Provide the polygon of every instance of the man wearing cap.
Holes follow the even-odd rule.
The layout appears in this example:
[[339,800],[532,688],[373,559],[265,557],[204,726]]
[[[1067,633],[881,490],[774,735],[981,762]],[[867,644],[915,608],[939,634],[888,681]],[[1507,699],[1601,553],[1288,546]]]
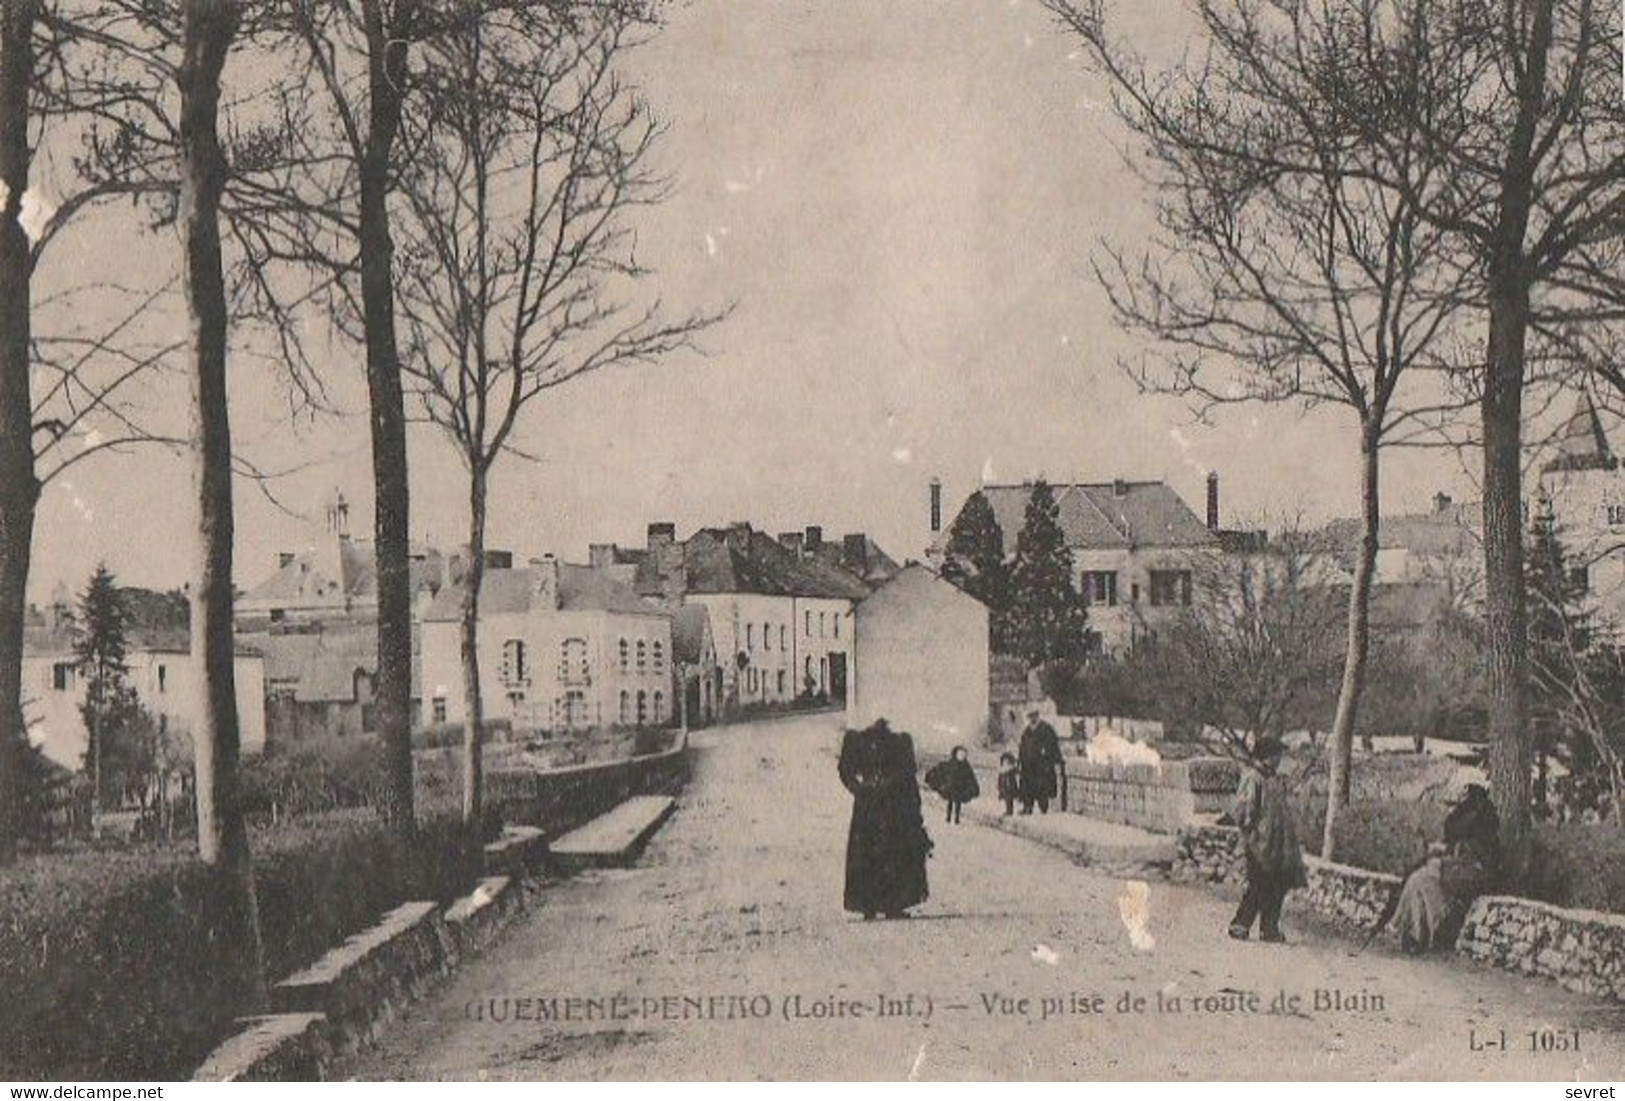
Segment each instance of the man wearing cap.
[[1034,804],[1038,805],[1040,812],[1047,814],[1049,803],[1057,792],[1056,768],[1063,763],[1057,733],[1051,725],[1041,719],[1039,708],[1030,708],[1027,714],[1027,722],[1020,740],[1018,752],[1022,814],[1031,814]]
[[1255,745],[1253,756],[1241,780],[1235,817],[1245,852],[1247,876],[1245,892],[1228,930],[1231,937],[1245,941],[1257,919],[1261,942],[1284,942],[1278,923],[1286,894],[1293,888],[1306,885],[1306,877],[1285,783],[1278,773],[1285,749],[1281,740],[1266,736]]

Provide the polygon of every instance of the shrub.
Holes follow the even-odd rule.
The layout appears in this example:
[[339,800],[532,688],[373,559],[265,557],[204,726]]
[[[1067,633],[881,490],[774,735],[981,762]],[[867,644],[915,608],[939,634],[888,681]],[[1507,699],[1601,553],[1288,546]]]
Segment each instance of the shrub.
[[[0,986],[9,998],[0,1020],[0,1076],[15,1078],[145,1079],[172,1080],[187,1077],[245,1008],[244,992],[229,975],[224,927],[209,871],[186,850],[149,846],[117,850],[85,850],[28,856],[0,876]],[[267,973],[274,981],[305,965],[403,900],[447,900],[464,890],[472,878],[461,830],[450,822],[425,823],[412,843],[401,842],[369,814],[348,812],[257,832],[253,840]]]
[[[1530,879],[1522,889],[1509,892],[1564,907],[1625,913],[1625,830],[1613,825],[1539,824],[1534,828]],[[1404,875],[1423,855],[1427,841],[1441,839],[1448,804],[1411,799],[1352,803],[1339,818],[1338,862],[1397,875]],[[1320,852],[1325,808],[1324,797],[1309,801],[1300,801],[1295,808],[1300,835],[1306,851]]]

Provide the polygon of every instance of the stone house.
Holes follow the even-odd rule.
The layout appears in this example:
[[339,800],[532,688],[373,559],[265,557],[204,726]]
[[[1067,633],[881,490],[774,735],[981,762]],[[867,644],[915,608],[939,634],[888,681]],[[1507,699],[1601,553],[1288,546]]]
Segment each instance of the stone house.
[[[1132,648],[1134,641],[1195,601],[1197,593],[1196,577],[1204,563],[1221,552],[1217,476],[1209,478],[1206,523],[1164,480],[1053,484],[1060,525],[1073,560],[1074,580],[1089,605],[1090,646],[1111,654]],[[1028,483],[981,486],[1001,531],[1006,560],[1013,560],[1034,484]],[[951,525],[942,529],[933,486],[933,521],[939,527],[926,557],[937,568],[944,562]]]
[[1571,417],[1556,440],[1553,455],[1544,465],[1539,479],[1540,506],[1549,508],[1562,544],[1571,557],[1570,568],[1577,586],[1587,593],[1596,619],[1618,634],[1625,629],[1625,476],[1612,449],[1599,412],[1589,394],[1583,392]]
[[[522,568],[486,569],[480,595],[480,669],[482,696],[487,719],[509,721],[516,732],[555,733],[596,728],[669,725],[680,713],[674,694],[672,618],[659,605],[644,600],[610,572],[543,557]],[[420,631],[422,689],[430,723],[459,723],[465,714],[460,653],[461,582],[444,587],[423,613]]]

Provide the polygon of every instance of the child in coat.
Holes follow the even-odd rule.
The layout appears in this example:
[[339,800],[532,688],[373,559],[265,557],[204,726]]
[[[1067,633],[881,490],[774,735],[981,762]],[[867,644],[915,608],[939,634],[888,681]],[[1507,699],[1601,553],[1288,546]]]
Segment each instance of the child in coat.
[[925,778],[928,786],[947,802],[946,823],[960,823],[962,805],[979,796],[979,786],[973,769],[968,760],[968,750],[962,746],[957,746],[953,750],[949,759],[938,764],[928,771]]
[[1004,816],[1013,816],[1015,802],[1020,796],[1020,782],[1017,758],[1012,754],[1007,752],[1001,755],[997,784],[998,788],[998,797],[1005,803]]

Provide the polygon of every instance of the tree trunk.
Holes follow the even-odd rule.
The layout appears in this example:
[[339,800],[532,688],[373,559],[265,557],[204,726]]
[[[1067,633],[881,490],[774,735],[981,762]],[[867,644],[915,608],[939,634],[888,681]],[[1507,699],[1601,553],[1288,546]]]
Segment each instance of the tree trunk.
[[241,15],[235,0],[185,0],[182,64],[177,79],[180,94],[181,220],[193,390],[191,449],[198,504],[197,570],[191,595],[191,655],[201,706],[193,727],[197,777],[198,840],[201,859],[216,870],[229,934],[237,938],[237,963],[254,1011],[265,1005],[263,954],[248,837],[239,799],[238,768],[240,733],[235,697],[232,564],[233,540],[232,460],[227,379],[228,315],[218,212],[227,169],[217,136],[220,78]]
[[1523,515],[1521,491],[1521,413],[1524,367],[1524,341],[1528,318],[1527,287],[1492,290],[1489,324],[1488,360],[1481,403],[1484,454],[1483,511],[1485,561],[1486,635],[1490,691],[1489,740],[1489,780],[1500,821],[1508,874],[1517,879],[1527,867],[1531,773],[1531,756],[1527,688],[1529,674],[1523,565]]
[[461,655],[465,708],[465,726],[463,748],[463,821],[472,843],[480,841],[483,810],[483,773],[482,760],[483,714],[478,648],[479,616],[479,598],[484,569],[487,475],[476,461],[471,464],[469,495],[470,518],[468,556],[461,613]]
[[24,625],[33,528],[39,491],[32,443],[30,243],[19,218],[30,175],[29,95],[33,80],[32,36],[39,0],[18,0],[0,5],[0,187],[5,191],[0,217],[0,864],[11,859],[23,829],[24,777],[28,740],[23,705],[22,666]]
[[1361,427],[1361,535],[1348,602],[1345,662],[1330,744],[1330,778],[1321,854],[1327,860],[1336,860],[1336,831],[1341,809],[1349,803],[1350,796],[1353,741],[1369,658],[1369,611],[1379,545],[1380,517],[1380,413],[1373,413]]
[[375,719],[384,753],[386,777],[384,815],[400,834],[410,836],[415,827],[411,735],[412,601],[409,548],[409,479],[403,391],[394,312],[393,249],[387,202],[391,153],[400,122],[406,57],[404,44],[390,35],[380,0],[364,0],[363,11],[369,51],[370,128],[360,167],[360,260],[370,408],[375,512],[375,551],[378,602]]

